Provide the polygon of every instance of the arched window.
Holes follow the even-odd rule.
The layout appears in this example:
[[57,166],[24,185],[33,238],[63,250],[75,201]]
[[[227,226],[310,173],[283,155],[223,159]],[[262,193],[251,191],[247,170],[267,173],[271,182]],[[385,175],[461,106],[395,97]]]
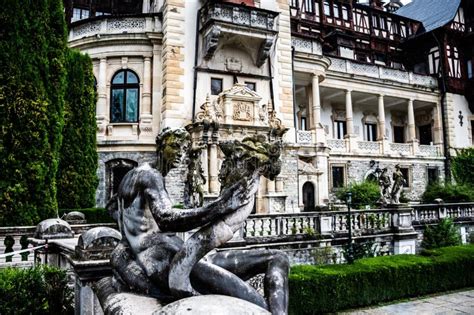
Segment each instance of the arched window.
[[112,123],[129,122],[138,122],[139,96],[139,83],[138,76],[130,70],[123,70],[116,73],[112,79],[111,90],[111,112],[110,114]]

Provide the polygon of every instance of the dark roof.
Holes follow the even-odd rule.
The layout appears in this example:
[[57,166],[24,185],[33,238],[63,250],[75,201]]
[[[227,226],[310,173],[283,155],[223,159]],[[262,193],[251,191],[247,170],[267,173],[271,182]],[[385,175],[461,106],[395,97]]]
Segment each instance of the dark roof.
[[422,22],[426,32],[428,32],[443,26],[453,20],[459,7],[461,0],[413,0],[412,2],[402,7],[395,12],[395,14],[410,18]]

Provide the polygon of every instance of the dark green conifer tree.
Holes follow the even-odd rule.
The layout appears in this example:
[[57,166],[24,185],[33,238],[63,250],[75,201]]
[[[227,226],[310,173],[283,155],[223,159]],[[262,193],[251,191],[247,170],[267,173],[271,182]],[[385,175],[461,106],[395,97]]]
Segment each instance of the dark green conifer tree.
[[58,0],[41,0],[19,1],[0,0],[0,76],[0,225],[18,225],[37,224],[39,220],[54,216],[57,210],[56,191],[56,176],[63,123],[64,89],[65,85],[65,53],[67,49],[66,32],[62,2]]
[[60,153],[60,162],[57,180],[58,184],[58,200],[59,208],[88,208],[95,206],[95,192],[98,182],[96,173],[98,164],[98,158],[96,148],[96,98],[94,78],[92,71],[92,64],[89,57],[71,49],[67,55],[67,85],[65,99],[65,122],[62,145]]

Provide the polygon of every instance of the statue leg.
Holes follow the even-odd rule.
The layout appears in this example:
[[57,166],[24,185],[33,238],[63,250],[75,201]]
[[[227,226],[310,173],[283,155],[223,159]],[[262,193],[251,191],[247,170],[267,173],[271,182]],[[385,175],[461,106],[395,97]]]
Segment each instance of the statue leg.
[[265,309],[269,309],[263,296],[256,291],[253,287],[232,273],[203,259],[194,266],[191,275],[191,280],[194,287],[203,294],[218,294],[230,296],[242,299],[257,305]]
[[115,288],[119,291],[122,291],[125,287],[127,291],[137,292],[147,294],[159,298],[165,297],[165,296],[158,287],[151,282],[144,269],[133,258],[133,254],[127,244],[123,241],[112,251],[110,260],[114,271],[114,280],[120,284],[120,288]]
[[233,231],[225,222],[220,221],[216,223],[202,228],[191,236],[183,245],[181,249],[176,254],[171,262],[168,281],[170,290],[173,295],[177,297],[187,297],[199,294],[191,287],[190,276],[191,272],[196,263],[210,251],[231,239],[233,236]]
[[237,251],[220,252],[208,258],[211,262],[229,271],[243,279],[246,280],[258,274],[265,273],[264,283],[265,293],[271,314],[287,314],[288,306],[288,284],[289,262],[287,257],[283,252],[276,250],[243,250]]

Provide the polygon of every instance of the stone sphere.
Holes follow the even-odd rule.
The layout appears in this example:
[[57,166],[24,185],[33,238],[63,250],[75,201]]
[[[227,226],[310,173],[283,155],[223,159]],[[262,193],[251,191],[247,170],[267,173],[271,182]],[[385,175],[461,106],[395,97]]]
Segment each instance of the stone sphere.
[[164,307],[158,312],[155,314],[173,314],[180,315],[184,314],[203,315],[239,314],[256,314],[269,315],[270,312],[252,303],[237,298],[220,295],[203,295],[183,299],[169,304]]

